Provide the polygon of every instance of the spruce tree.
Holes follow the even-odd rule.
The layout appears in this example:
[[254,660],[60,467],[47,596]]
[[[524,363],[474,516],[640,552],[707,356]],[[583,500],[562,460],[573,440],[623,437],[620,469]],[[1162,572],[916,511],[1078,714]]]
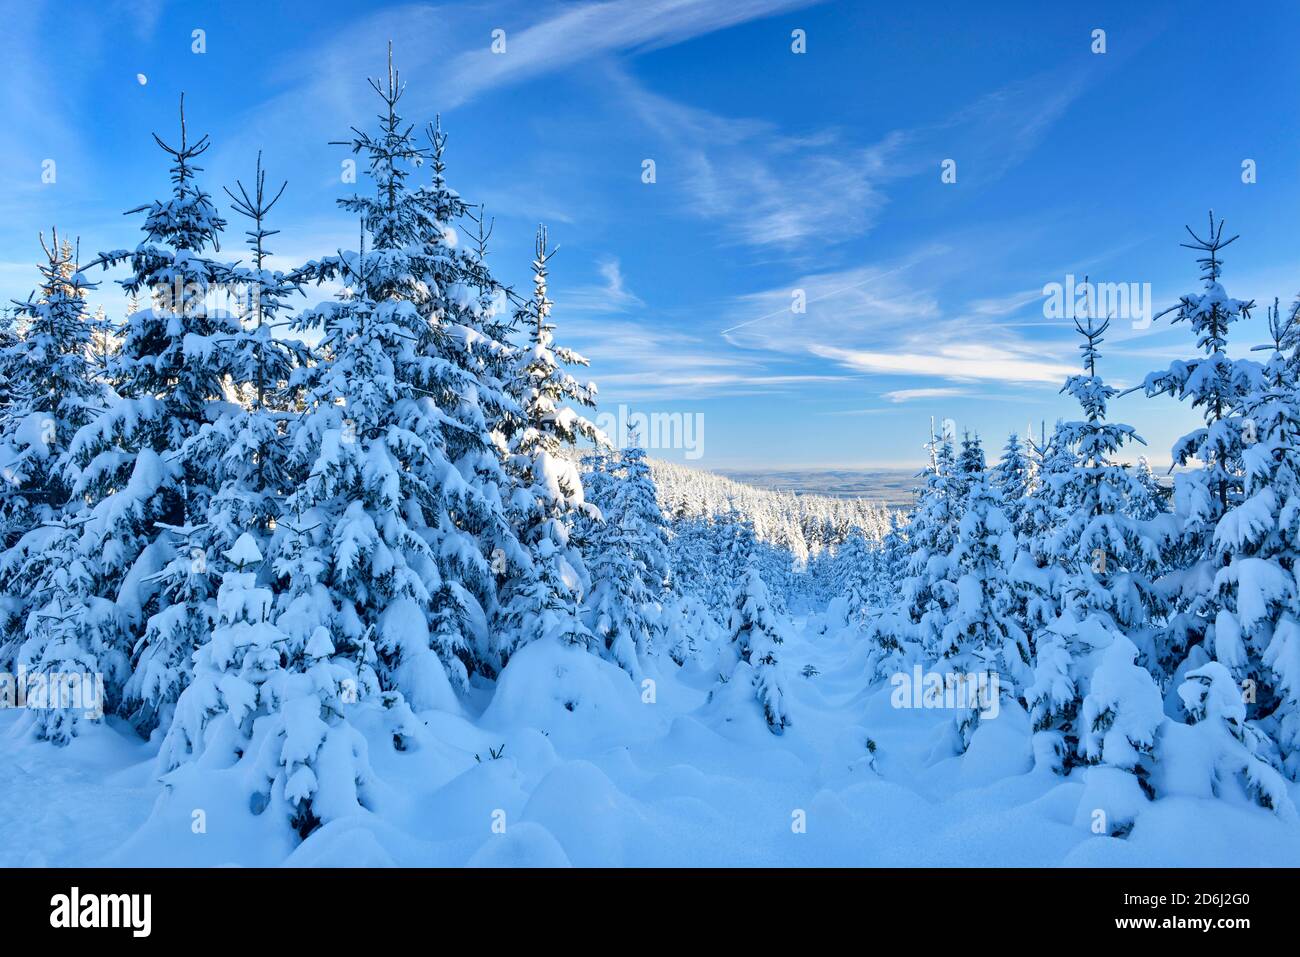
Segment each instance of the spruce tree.
[[1155,794],[1150,780],[1161,730],[1166,722],[1159,689],[1148,671],[1135,663],[1137,648],[1125,636],[1116,634],[1100,654],[1100,661],[1090,677],[1090,685],[1080,707],[1079,751],[1089,765],[1088,784],[1080,804],[1080,811],[1105,812],[1108,834],[1125,837],[1133,827],[1136,811]]
[[122,399],[78,432],[69,453],[78,478],[72,493],[91,504],[82,548],[102,555],[102,594],[114,594],[136,637],[132,675],[124,689],[124,709],[143,734],[168,724],[175,701],[188,680],[190,657],[210,631],[215,580],[210,569],[206,535],[207,507],[217,490],[207,458],[182,455],[183,446],[219,415],[231,396],[232,346],[241,332],[238,320],[215,303],[226,277],[226,268],[206,254],[217,249],[225,222],[197,181],[198,161],[211,146],[207,136],[190,141],[182,96],[179,146],[172,146],[155,134],[155,141],[171,159],[171,197],[134,208],[128,214],[144,213],[144,239],[135,249],[101,253],[97,261],[105,267],[127,264],[131,275],[118,282],[130,295],[148,297],[148,306],[127,317],[121,344],[106,370]]
[[0,353],[0,365],[10,371],[11,393],[0,419],[0,545],[9,546],[27,531],[58,516],[72,492],[65,459],[74,434],[104,410],[108,396],[96,379],[90,353],[93,325],[86,313],[86,295],[95,288],[80,270],[74,249],[53,232],[49,246],[40,238],[46,261],[40,266],[41,284],[26,301],[16,302],[16,315],[23,333]]
[[633,443],[614,460],[612,456],[600,456],[605,480],[599,484],[607,496],[595,501],[604,517],[589,540],[589,563],[593,589],[587,603],[587,623],[614,661],[636,678],[660,631],[658,609],[663,600],[669,580],[667,537],[653,482],[641,448]]
[[769,730],[778,736],[792,723],[788,711],[783,673],[777,656],[785,637],[785,627],[773,607],[768,589],[757,566],[752,562],[735,590],[727,631],[729,643],[725,658],[723,679],[728,682],[749,680]]
[[1246,708],[1239,688],[1225,666],[1215,660],[1187,672],[1178,692],[1192,728],[1186,730],[1190,742],[1165,734],[1165,752],[1173,752],[1176,741],[1189,752],[1206,778],[1206,791],[1218,796],[1235,784],[1254,802],[1293,823],[1298,817],[1285,779],[1270,763],[1271,742],[1246,719]]
[[933,465],[925,475],[926,483],[919,493],[907,528],[911,554],[901,596],[911,634],[907,637],[916,640],[932,661],[943,653],[943,631],[950,619],[951,610],[958,597],[950,563],[958,532],[964,483],[957,471],[951,443],[946,439],[940,443],[932,438],[930,445]]
[[1060,561],[1060,531],[1074,511],[1076,453],[1063,431],[1063,423],[1058,422],[1051,435],[1031,444],[1034,451],[1034,484],[1020,511],[1020,519],[1016,532],[1018,551],[1012,570],[1018,610],[1017,616],[1031,637],[1031,646],[1036,645],[1034,635],[1041,630],[1053,628],[1060,615],[1063,574]]
[[1056,527],[1047,531],[1039,552],[1056,583],[1054,596],[1059,616],[1043,621],[1036,636],[1037,664],[1034,680],[1025,693],[1036,732],[1055,735],[1061,760],[1058,771],[1070,768],[1078,756],[1087,756],[1086,729],[1075,720],[1088,693],[1100,651],[1122,637],[1151,656],[1150,626],[1163,612],[1163,605],[1151,582],[1162,561],[1160,546],[1143,523],[1133,518],[1130,502],[1142,493],[1132,472],[1114,458],[1128,442],[1141,442],[1132,426],[1107,421],[1108,401],[1118,393],[1098,375],[1099,348],[1110,322],[1089,317],[1077,321],[1084,374],[1071,376],[1061,391],[1077,399],[1085,416],[1083,420],[1059,423],[1052,443],[1074,455],[1074,466],[1068,471],[1053,466],[1043,481],[1055,498]]
[[125,624],[116,604],[100,595],[101,579],[95,559],[82,551],[80,523],[76,519],[56,517],[29,532],[0,558],[0,580],[8,592],[21,590],[24,601],[10,667],[45,689],[45,700],[31,701],[35,735],[59,745],[66,745],[80,732],[82,721],[99,719],[121,696],[122,686],[129,672]]
[[1213,655],[1239,686],[1249,717],[1271,719],[1291,778],[1300,774],[1300,591],[1295,578],[1300,561],[1300,404],[1294,377],[1297,323],[1295,310],[1285,317],[1275,305],[1268,316],[1273,348],[1264,368],[1262,384],[1242,401],[1239,411],[1243,439],[1244,497],[1220,518],[1214,533],[1215,550],[1228,558],[1213,579],[1218,610],[1214,629]]
[[1182,245],[1200,254],[1202,291],[1184,295],[1172,310],[1173,322],[1186,322],[1195,336],[1200,355],[1148,375],[1142,387],[1148,396],[1168,395],[1189,403],[1204,416],[1205,425],[1180,438],[1171,452],[1176,465],[1186,465],[1194,458],[1200,466],[1175,475],[1176,512],[1181,529],[1170,555],[1172,566],[1161,582],[1164,590],[1173,597],[1173,608],[1156,653],[1160,664],[1170,673],[1180,665],[1192,645],[1210,643],[1218,606],[1212,583],[1217,570],[1226,563],[1226,556],[1216,550],[1213,538],[1218,521],[1242,499],[1241,457],[1243,446],[1240,417],[1233,415],[1245,397],[1258,385],[1260,374],[1258,363],[1230,358],[1227,351],[1231,325],[1249,318],[1254,302],[1230,298],[1220,282],[1223,264],[1220,252],[1239,237],[1223,238],[1223,221],[1216,222],[1211,212],[1208,232],[1203,238],[1188,228],[1193,241]]
[[999,463],[991,469],[991,486],[997,492],[1002,510],[1014,529],[1018,530],[1025,499],[1031,489],[1032,469],[1018,435],[1012,433],[1009,437]]
[[195,676],[177,702],[176,715],[161,748],[158,761],[165,775],[202,756],[206,768],[221,768],[239,762],[246,767],[250,811],[259,815],[271,809],[303,838],[321,824],[356,811],[367,803],[371,776],[365,739],[343,717],[356,682],[356,672],[337,660],[327,627],[316,627],[306,642],[273,624],[273,597],[270,589],[258,583],[262,557],[252,535],[245,533],[222,556],[231,569],[224,573],[216,601],[217,613],[212,638],[195,655]]
[[[0,670],[12,672],[21,647],[26,658],[33,661],[31,612],[42,603],[56,602],[49,613],[61,634],[75,636],[73,608],[96,595],[96,582],[85,577],[97,562],[88,555],[83,565],[71,550],[76,528],[65,521],[77,508],[71,500],[75,477],[69,467],[69,449],[75,433],[104,411],[111,396],[95,376],[90,351],[93,324],[86,314],[86,294],[95,287],[79,269],[75,249],[53,232],[48,246],[40,236],[46,262],[41,265],[41,285],[26,301],[15,303],[22,333],[0,349],[0,367],[11,384],[8,399],[0,411],[0,586],[5,614],[0,629]],[[67,581],[47,580],[48,594],[36,585],[48,572],[57,576],[59,563],[66,565]],[[105,638],[87,632],[88,644],[100,644]],[[116,693],[122,675],[116,675],[111,688]],[[43,548],[52,548],[57,555],[41,555]]]
[[[1107,404],[1118,393],[1098,376],[1099,349],[1110,320],[1098,322],[1088,316],[1086,323],[1077,321],[1085,374],[1072,376],[1061,390],[1077,399],[1086,418],[1062,424],[1057,433],[1063,443],[1076,451],[1077,463],[1071,475],[1070,511],[1053,544],[1066,572],[1062,604],[1080,621],[1091,615],[1103,616],[1106,625],[1134,638],[1148,628],[1151,621],[1161,615],[1164,609],[1150,578],[1159,570],[1162,557],[1160,544],[1132,514],[1131,502],[1146,496],[1132,471],[1114,459],[1129,442],[1144,442],[1129,425],[1107,421]],[[1148,644],[1140,638],[1139,649]]]
[[949,564],[955,577],[956,597],[938,644],[939,657],[961,672],[996,669],[1007,679],[1023,678],[1029,655],[1029,644],[1022,628],[1015,618],[1012,588],[1007,574],[1015,551],[1014,535],[984,472],[972,472],[968,480],[969,486]]
[[1134,480],[1128,504],[1129,515],[1140,521],[1149,521],[1168,511],[1169,497],[1169,490],[1161,484],[1155,476],[1146,457],[1139,455],[1132,471]]
[[573,407],[594,407],[596,392],[592,384],[579,382],[566,368],[588,364],[583,356],[555,344],[549,292],[549,262],[556,252],[548,247],[548,230],[538,227],[533,263],[533,296],[519,310],[515,319],[528,338],[518,357],[509,391],[518,404],[518,415],[505,423],[510,466],[517,483],[510,510],[522,544],[530,551],[529,561],[516,569],[502,587],[506,595],[493,653],[503,663],[515,649],[549,633],[572,643],[591,644],[591,633],[578,615],[590,579],[580,551],[570,539],[578,519],[595,520],[599,513],[587,503],[579,470],[562,452],[584,438],[600,445],[609,443],[596,427]]
[[[105,267],[128,264],[132,274],[119,283],[131,296],[148,296],[149,307],[129,316],[120,348],[108,368],[124,400],[78,435],[73,451],[83,476],[78,491],[97,499],[130,484],[138,452],[123,454],[115,450],[152,450],[161,454],[178,449],[210,419],[210,408],[226,399],[227,380],[232,366],[230,345],[241,330],[236,318],[209,305],[227,276],[223,265],[204,255],[209,250],[219,250],[220,234],[226,224],[195,177],[202,169],[195,163],[211,147],[207,135],[190,142],[182,98],[179,146],[171,146],[155,134],[155,141],[171,159],[171,197],[128,210],[128,214],[144,213],[144,240],[134,249],[101,253],[98,262]],[[170,468],[156,491],[156,501],[137,503],[149,516],[178,527],[198,519],[213,489],[200,464],[191,462],[184,468]]]
[[[294,546],[302,556],[309,545],[325,569],[314,574],[329,592],[334,608],[318,615],[328,623],[336,655],[370,668],[370,654],[383,689],[403,692],[417,709],[441,703],[451,680],[478,664],[488,637],[483,626],[496,600],[490,556],[499,553],[509,562],[526,561],[507,520],[499,487],[481,479],[495,455],[479,401],[479,380],[447,356],[446,341],[461,334],[457,319],[477,301],[451,279],[448,228],[429,192],[411,189],[407,179],[427,155],[396,110],[404,90],[390,52],[387,78],[370,82],[383,105],[376,134],[357,130],[344,145],[363,158],[374,193],[343,198],[338,203],[362,221],[361,248],[306,265],[295,279],[343,284],[341,297],[298,314],[295,328],[320,332],[319,362],[305,378],[307,410],[293,436],[289,457],[294,489],[283,506],[298,528],[319,529]],[[413,624],[431,614],[440,617],[438,645],[423,626]],[[446,618],[451,598],[459,603],[452,621]]]
[[836,577],[835,590],[844,599],[849,622],[856,624],[864,623],[870,611],[875,605],[874,584],[878,578],[875,557],[861,533],[852,534],[835,552]]

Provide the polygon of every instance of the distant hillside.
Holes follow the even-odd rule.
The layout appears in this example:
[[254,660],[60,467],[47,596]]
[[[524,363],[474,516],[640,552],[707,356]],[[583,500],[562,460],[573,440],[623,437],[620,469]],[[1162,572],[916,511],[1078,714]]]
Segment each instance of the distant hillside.
[[752,521],[758,538],[787,548],[799,558],[840,543],[855,530],[876,541],[889,530],[889,504],[877,496],[814,493],[810,488],[796,495],[794,489],[745,481],[652,458],[650,463],[661,506],[668,516],[700,516],[719,517],[735,511]]
[[864,498],[873,500],[893,508],[911,505],[912,491],[922,482],[917,477],[918,469],[890,469],[868,470],[846,469],[754,470],[716,469],[716,473],[753,487],[838,498]]

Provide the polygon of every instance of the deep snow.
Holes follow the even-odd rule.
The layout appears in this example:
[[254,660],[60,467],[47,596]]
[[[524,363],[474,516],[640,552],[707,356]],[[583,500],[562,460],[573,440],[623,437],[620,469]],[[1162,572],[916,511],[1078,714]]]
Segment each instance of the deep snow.
[[[1026,716],[1012,705],[980,725],[965,756],[945,757],[951,711],[894,709],[889,684],[867,686],[867,642],[813,614],[801,616],[781,655],[794,723],[781,737],[770,734],[751,691],[725,685],[708,701],[718,679],[712,666],[657,664],[652,691],[594,655],[542,641],[521,650],[493,689],[479,688],[466,709],[424,711],[399,752],[380,711],[353,718],[367,736],[374,775],[371,812],[332,822],[301,842],[281,823],[249,812],[247,789],[234,771],[184,766],[163,789],[155,760],[159,741],[142,742],[114,719],[88,728],[63,750],[31,739],[21,712],[0,713],[0,866],[191,865],[778,866],[1052,866],[1294,865],[1300,862],[1300,829],[1257,806],[1222,799],[1166,798],[1143,805],[1127,839],[1092,834],[1079,811],[1089,772],[1081,769],[1066,780],[1033,767]],[[810,678],[800,674],[809,663],[821,673]]]

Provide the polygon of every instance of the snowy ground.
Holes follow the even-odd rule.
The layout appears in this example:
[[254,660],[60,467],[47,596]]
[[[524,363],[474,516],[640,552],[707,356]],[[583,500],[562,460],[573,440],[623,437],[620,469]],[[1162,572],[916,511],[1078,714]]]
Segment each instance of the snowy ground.
[[[155,747],[110,722],[61,750],[27,739],[17,713],[0,711],[0,866],[129,865],[606,865],[1143,866],[1300,864],[1300,831],[1260,808],[1217,800],[1163,799],[1145,807],[1127,840],[1095,835],[1076,821],[1085,771],[1067,780],[1033,769],[1023,716],[1009,709],[980,728],[966,756],[933,759],[951,723],[951,712],[891,708],[889,686],[866,687],[862,642],[847,634],[823,635],[816,615],[800,618],[798,634],[784,648],[794,725],[781,738],[771,735],[744,689],[726,688],[708,703],[715,676],[698,665],[657,674],[653,704],[619,670],[584,653],[537,645],[522,652],[503,676],[495,698],[479,715],[428,712],[411,748],[397,752],[382,727],[365,728],[376,777],[372,813],[330,823],[297,847],[276,823],[249,813],[246,787],[221,770],[179,780],[167,794],[156,776]],[[821,673],[809,679],[799,673],[808,663]]]

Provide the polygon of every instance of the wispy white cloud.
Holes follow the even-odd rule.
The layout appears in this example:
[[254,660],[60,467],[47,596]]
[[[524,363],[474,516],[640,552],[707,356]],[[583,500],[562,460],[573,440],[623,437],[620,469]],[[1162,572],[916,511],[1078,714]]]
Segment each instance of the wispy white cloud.
[[770,357],[731,349],[719,349],[716,338],[698,336],[660,322],[653,323],[616,315],[579,312],[571,316],[566,314],[567,293],[563,298],[557,294],[559,324],[562,341],[575,347],[591,361],[590,374],[600,388],[603,402],[650,398],[665,399],[698,398],[722,395],[730,396],[795,389],[799,385],[843,380],[853,377],[846,373],[806,373],[782,369]]
[[582,285],[563,292],[564,307],[567,312],[620,313],[645,306],[643,300],[626,287],[619,260],[615,258],[606,258],[597,263],[597,271],[604,280],[601,284]]
[[[410,77],[419,77],[419,88],[412,87],[405,109],[412,114],[431,108],[453,110],[494,89],[561,72],[588,61],[665,47],[756,19],[821,2],[817,0],[621,0],[574,3],[526,3],[508,1],[473,5],[413,3],[378,10],[349,23],[346,30],[316,37],[309,52],[276,64],[268,76],[268,84],[286,89],[277,102],[286,114],[307,96],[325,112],[329,104],[343,109],[342,116],[354,116],[356,102],[368,100],[368,92],[356,77],[375,74],[381,66],[385,42],[393,41],[399,67]],[[493,53],[493,30],[505,30],[505,52]],[[265,103],[255,113],[266,115]],[[154,0],[125,0],[145,4]]]
[[959,181],[987,181],[1001,176],[1024,160],[1085,89],[1084,74],[1052,71],[1017,82],[980,97],[941,123],[913,131],[910,138],[916,147],[912,157],[937,175],[939,158],[952,158],[958,162]]
[[[946,250],[939,247],[899,263],[877,263],[841,270],[800,275],[788,285],[738,296],[724,313],[723,338],[736,345],[751,348],[797,348],[810,342],[853,343],[878,335],[897,335],[900,329],[915,330],[935,326],[943,317],[938,297],[924,283],[908,278],[904,272],[929,256],[942,255]],[[803,311],[796,309],[796,296],[800,297]]]
[[885,352],[862,349],[849,349],[813,344],[809,348],[812,354],[832,360],[844,366],[867,373],[932,377],[969,381],[991,381],[1021,383],[1058,383],[1075,371],[1073,367],[1062,363],[1041,360],[1029,352],[983,346],[968,342],[924,352]]
[[889,199],[889,183],[928,172],[937,177],[942,159],[956,158],[962,183],[978,185],[995,179],[1023,160],[1083,90],[1081,80],[1054,73],[1009,86],[978,99],[940,122],[886,133],[868,144],[850,142],[840,131],[828,128],[795,135],[769,122],[721,115],[682,103],[645,88],[622,69],[610,67],[610,80],[621,100],[659,139],[666,154],[656,158],[657,183],[674,183],[679,176],[690,198],[689,209],[703,219],[724,224],[721,241],[795,253],[808,242],[822,246],[866,233],[876,225]]
[[516,18],[503,16],[495,28],[505,31],[505,52],[493,52],[489,45],[490,34],[484,36],[481,48],[460,54],[450,62],[444,78],[449,107],[458,105],[489,89],[523,81],[611,53],[655,49],[791,9],[808,6],[818,0],[728,0],[722,4],[713,0],[609,0],[561,6],[528,27],[516,28]]
[[890,177],[888,161],[901,142],[901,135],[891,135],[866,148],[844,143],[837,132],[827,130],[808,137],[791,136],[765,121],[727,117],[675,101],[644,88],[623,71],[611,69],[610,74],[621,101],[656,134],[665,153],[656,157],[656,183],[683,187],[689,196],[688,207],[695,216],[726,225],[719,238],[725,243],[769,247],[787,247],[814,236],[829,243],[869,230],[885,200],[879,184]]
[[620,396],[642,397],[652,396],[676,399],[718,395],[723,394],[734,396],[756,394],[770,394],[813,383],[824,383],[844,380],[845,376],[825,375],[785,375],[761,373],[748,374],[704,371],[700,372],[680,371],[674,362],[672,369],[660,369],[608,375],[599,379],[603,391],[608,392],[614,386]]
[[923,399],[951,397],[970,394],[965,390],[951,387],[935,387],[895,390],[883,393],[882,398],[892,403],[899,404]]
[[[960,394],[962,385],[973,383],[1058,384],[1074,370],[1068,337],[1030,336],[1007,318],[1033,302],[1024,292],[972,299],[953,289],[952,275],[972,271],[983,253],[952,242],[933,244],[901,260],[801,276],[787,286],[739,297],[725,313],[723,339],[739,347],[789,357],[792,353],[823,360],[856,374],[933,381],[904,382],[884,393],[885,400],[895,403]],[[803,313],[791,309],[793,291],[801,292],[807,304]]]
[[[872,309],[887,313],[905,309],[932,312],[933,304],[925,301],[913,301],[900,305],[895,304],[896,297],[888,293],[881,295],[866,287],[879,285],[927,258],[945,253],[945,247],[935,246],[923,250],[901,262],[887,267],[870,266],[807,277],[796,282],[789,289],[779,292],[769,291],[741,296],[735,302],[736,309],[759,313],[733,323],[719,333],[729,339],[742,330],[769,320],[803,314],[810,307],[835,299],[854,302],[861,313]],[[776,304],[770,311],[761,311],[774,304],[774,299]]]
[[[667,46],[786,10],[811,5],[819,0],[734,0],[725,4],[700,0],[613,0],[578,3],[525,3],[520,0],[490,0],[479,5],[411,3],[360,13],[341,30],[322,25],[311,27],[306,41],[270,66],[262,86],[274,93],[249,107],[216,142],[207,175],[215,181],[228,181],[242,171],[248,157],[265,146],[270,167],[316,175],[315,188],[335,188],[342,154],[321,154],[322,143],[343,138],[350,123],[374,112],[373,95],[361,78],[382,74],[386,44],[392,40],[395,61],[407,86],[401,105],[403,115],[423,123],[437,112],[450,113],[491,91],[562,72],[590,61],[600,61]],[[560,200],[547,189],[545,170],[536,168],[513,181],[484,183],[472,199],[486,204],[489,214],[557,223],[592,220],[589,195],[569,195]],[[491,53],[492,29],[506,30],[506,53]],[[451,121],[453,165],[461,162],[455,120]],[[595,89],[596,101],[606,100],[608,91]],[[542,159],[535,155],[520,160],[537,164]]]
[[1042,302],[1043,296],[1041,289],[1029,289],[1015,292],[1000,296],[974,300],[967,305],[967,310],[973,315],[981,317],[1000,318],[1012,315],[1034,302]]

